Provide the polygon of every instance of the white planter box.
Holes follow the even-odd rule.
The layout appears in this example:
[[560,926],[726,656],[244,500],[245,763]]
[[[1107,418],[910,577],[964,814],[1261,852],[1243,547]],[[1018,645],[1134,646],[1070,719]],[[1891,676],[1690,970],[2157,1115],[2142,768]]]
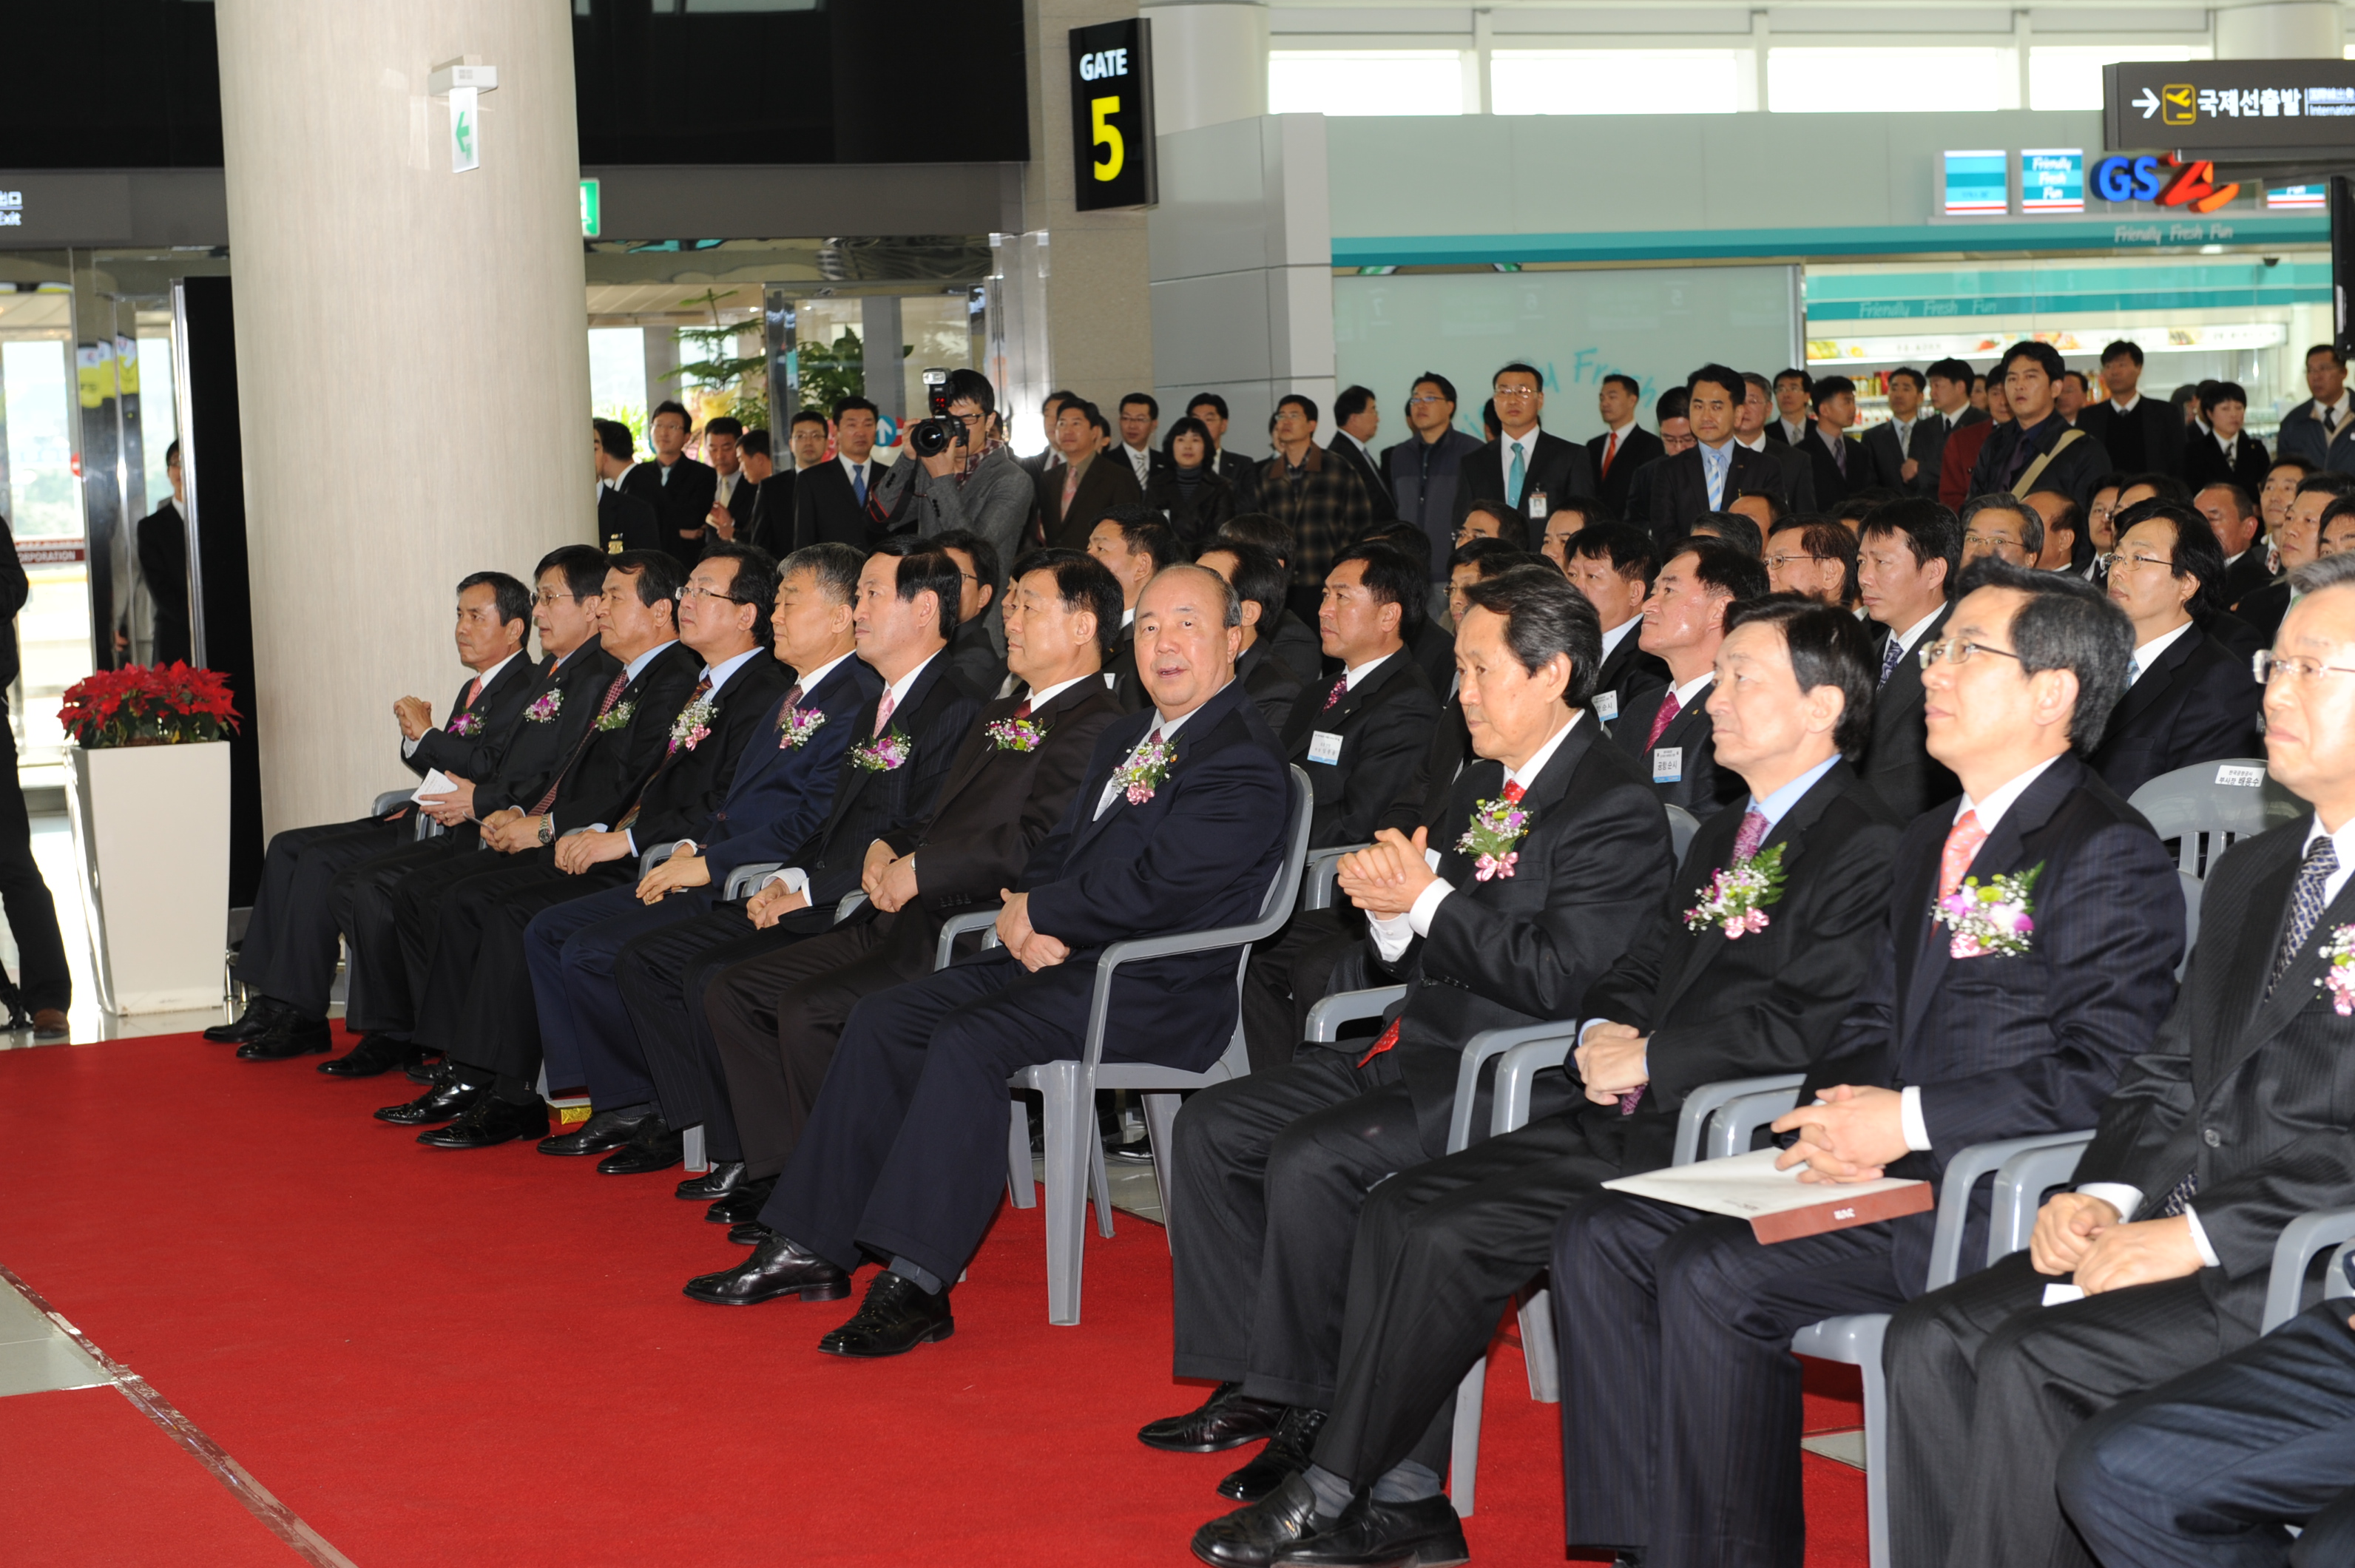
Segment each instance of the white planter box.
[[68,802],[101,1006],[115,1014],[198,1009],[218,1006],[223,996],[229,889],[230,789],[229,744],[216,742],[90,750],[68,746]]

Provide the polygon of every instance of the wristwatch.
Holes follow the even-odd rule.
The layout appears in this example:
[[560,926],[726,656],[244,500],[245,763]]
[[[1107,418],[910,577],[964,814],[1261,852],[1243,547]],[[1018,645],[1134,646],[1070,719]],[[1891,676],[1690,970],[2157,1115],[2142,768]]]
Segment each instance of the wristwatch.
[[543,814],[540,819],[538,834],[538,841],[542,847],[551,842],[553,835],[552,814]]

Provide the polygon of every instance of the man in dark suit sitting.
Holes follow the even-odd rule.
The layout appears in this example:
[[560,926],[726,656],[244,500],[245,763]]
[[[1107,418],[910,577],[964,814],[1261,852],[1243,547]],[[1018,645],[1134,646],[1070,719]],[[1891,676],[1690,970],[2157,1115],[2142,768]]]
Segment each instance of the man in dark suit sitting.
[[620,486],[635,469],[634,439],[628,427],[617,421],[592,420],[592,464],[597,479],[597,543],[606,554],[663,548],[659,517],[655,507]]
[[1886,378],[1891,418],[1865,432],[1861,443],[1872,470],[1871,483],[1881,487],[1934,498],[1947,425],[1934,411],[1923,409],[1924,380],[1921,372],[1908,366],[1889,371]]
[[1539,424],[1544,404],[1543,378],[1534,367],[1517,362],[1501,368],[1492,379],[1492,396],[1502,432],[1497,440],[1462,463],[1455,500],[1455,518],[1459,525],[1473,502],[1499,502],[1528,518],[1530,537],[1539,536],[1554,500],[1572,496],[1592,496],[1596,494],[1593,465],[1583,447],[1545,432]]
[[[1966,497],[1996,493],[2024,495],[2039,489],[2061,490],[2083,507],[2090,507],[2101,476],[2120,467],[2101,440],[2104,425],[2089,409],[2074,430],[2060,418],[2054,404],[2054,389],[2065,368],[2059,351],[2047,343],[2025,339],[2008,347],[1994,374],[2000,378],[2010,422],[1998,426],[1979,450],[1970,470]],[[2144,411],[2176,419],[2169,405],[2146,402]],[[2180,437],[2174,451],[2179,464]]]
[[2078,426],[2101,445],[2114,461],[2104,465],[2125,473],[2157,472],[2179,478],[2184,476],[2187,424],[2172,400],[2141,397],[2137,385],[2146,362],[2143,349],[2130,339],[2110,342],[2102,351],[2101,375],[2109,396],[2086,407],[2079,416]]
[[[250,997],[240,1019],[204,1031],[209,1040],[238,1043],[240,1059],[276,1061],[331,1049],[332,1029],[326,1016],[337,960],[337,930],[329,910],[334,880],[346,869],[396,849],[414,834],[418,807],[407,803],[384,816],[290,829],[272,836],[236,971]],[[433,725],[430,703],[407,696],[394,703],[404,764],[422,778],[433,770],[465,778],[488,777],[494,771],[535,683],[533,664],[521,648],[530,623],[532,592],[505,572],[476,572],[459,582],[454,638],[459,658],[474,674],[458,690],[446,725]]]
[[1961,529],[1955,514],[1933,499],[1909,498],[1870,513],[1860,533],[1858,569],[1859,598],[1866,613],[1883,629],[1872,735],[1862,773],[1902,819],[1909,819],[1955,792],[1954,775],[1926,748],[1923,667],[1912,656],[1925,642],[1937,640],[1948,611],[1948,589],[1958,566]]
[[1671,684],[1668,665],[1641,647],[1642,611],[1651,593],[1657,569],[1656,552],[1648,531],[1628,524],[1594,524],[1571,537],[1565,546],[1563,566],[1566,577],[1595,607],[1603,638],[1603,653],[1591,704],[1597,718],[1616,731],[1622,711],[1632,711]]
[[1678,805],[1704,821],[1742,793],[1741,778],[1716,767],[1710,739],[1712,723],[1703,697],[1715,677],[1715,663],[1731,607],[1737,603],[1762,596],[1768,591],[1765,571],[1756,558],[1717,539],[1689,538],[1663,565],[1646,601],[1637,638],[1640,649],[1666,663],[1669,684],[1622,708],[1611,737],[1649,781],[1663,804]]
[[1614,517],[1626,515],[1628,493],[1637,469],[1665,453],[1660,438],[1636,423],[1641,401],[1641,385],[1634,377],[1614,372],[1604,376],[1598,389],[1598,412],[1605,427],[1604,432],[1585,443],[1598,487],[1597,496],[1605,513]]
[[1773,491],[1792,506],[1791,481],[1781,460],[1768,451],[1754,451],[1736,441],[1735,416],[1750,394],[1742,374],[1717,365],[1693,371],[1687,383],[1687,409],[1696,443],[1691,450],[1665,458],[1646,472],[1652,475],[1649,524],[1657,545],[1664,551],[1683,539],[1695,518],[1706,512],[1720,511],[1739,496],[1758,490]]
[[2217,595],[2220,604],[2228,610],[2271,581],[2263,538],[2263,518],[2253,493],[2235,484],[2220,482],[2197,490],[2193,506],[2209,523],[2225,560],[2225,572]]
[[[1021,561],[1007,618],[1009,659],[1022,689],[986,707],[966,734],[928,821],[879,837],[868,846],[862,879],[866,908],[825,933],[716,972],[699,994],[723,1068],[728,1114],[706,1124],[729,1123],[741,1141],[742,1181],[712,1211],[714,1217],[753,1226],[736,1237],[766,1240],[756,1220],[806,1122],[851,1010],[861,998],[932,974],[941,926],[953,914],[994,902],[1069,806],[1103,731],[1123,714],[1099,676],[1119,595],[1100,564],[1068,552],[1040,550]],[[771,1299],[764,1272],[754,1266],[701,1278],[686,1287],[691,1296],[726,1306]]]
[[859,396],[838,399],[833,409],[837,458],[800,471],[794,484],[794,519],[792,544],[795,550],[815,543],[843,542],[863,550],[870,549],[881,531],[868,506],[883,476],[882,466],[871,458],[878,432],[879,411],[874,403]]
[[1146,705],[1138,675],[1133,636],[1136,604],[1145,586],[1162,568],[1178,562],[1182,550],[1176,534],[1160,517],[1140,504],[1125,503],[1109,509],[1085,538],[1084,553],[1106,568],[1120,588],[1123,599],[1121,616],[1112,636],[1113,651],[1104,667],[1105,683],[1130,711]]
[[[1085,1036],[1096,953],[1120,939],[1241,924],[1256,918],[1284,853],[1289,784],[1281,755],[1231,674],[1241,617],[1223,580],[1197,567],[1171,567],[1148,588],[1139,609],[1140,669],[1155,706],[1106,729],[1070,806],[1007,894],[996,925],[1004,945],[861,1002],[851,1014],[809,1122],[761,1217],[776,1234],[755,1255],[774,1286],[816,1300],[841,1296],[866,1254],[888,1260],[855,1317],[819,1342],[825,1352],[865,1358],[900,1353],[954,1332],[947,1293],[996,1214],[1005,1186],[1007,1076],[1025,1065],[1077,1055]],[[1142,964],[1115,981],[1105,1057],[1200,1070],[1221,1052],[1234,1024],[1231,949]]]
[[2260,688],[2251,679],[2248,664],[2206,633],[2199,624],[2221,609],[2217,591],[2223,575],[2222,552],[2207,522],[2187,508],[2157,499],[2128,507],[2117,518],[2122,530],[2106,581],[2108,594],[2134,621],[2136,644],[2129,669],[2129,684],[2089,762],[2121,796],[2129,796],[2149,779],[2195,763],[2257,755]]
[[687,568],[700,556],[717,492],[718,474],[709,465],[684,454],[693,427],[686,408],[673,400],[657,403],[648,421],[648,436],[655,452],[654,462],[634,465],[620,482],[624,492],[646,503],[657,512],[660,544]]
[[[2202,897],[2200,937],[2175,1006],[2114,1093],[2066,1125],[2099,1125],[2074,1172],[2074,1189],[2043,1205],[2030,1248],[1904,1308],[1889,1328],[1892,1541],[1906,1562],[2089,1563],[2050,1486],[2064,1445],[2090,1414],[2258,1339],[2275,1245],[2286,1223],[2305,1212],[2355,1203],[2355,1032],[2344,964],[2355,907],[2345,890],[2355,846],[2343,838],[2355,795],[2355,705],[2343,667],[2355,642],[2355,560],[2328,558],[2297,574],[2302,596],[2282,624],[2264,695],[2269,772],[2315,808],[2301,819],[2233,846],[2211,868]],[[2177,1471],[2187,1489],[2262,1483],[2259,1469]],[[2055,1281],[2073,1284],[2083,1299],[2043,1306]],[[2115,955],[2095,961],[2106,985],[2122,978]],[[2224,1435],[2185,1433],[2185,1447]],[[2217,1551],[2201,1561],[2255,1561]],[[2282,1400],[2301,1398],[2294,1378]]]
[[[1665,817],[1637,769],[1603,737],[1587,704],[1601,643],[1593,607],[1549,566],[1518,567],[1473,585],[1457,646],[1463,700],[1477,757],[1455,781],[1440,832],[1391,830],[1342,863],[1340,888],[1370,921],[1369,959],[1408,985],[1379,1038],[1304,1046],[1290,1062],[1195,1093],[1178,1115],[1172,1179],[1176,1376],[1239,1383],[1264,1418],[1287,1406],[1271,1448],[1221,1489],[1252,1502],[1304,1465],[1331,1390],[1352,1235],[1367,1190],[1384,1177],[1445,1154],[1462,1043],[1479,1030],[1571,1016],[1666,891],[1672,866]],[[1199,1450],[1204,1411],[1146,1429],[1146,1442]],[[1243,1524],[1235,1552],[1209,1561],[1251,1563],[1257,1525]],[[1277,1422],[1264,1419],[1248,1436],[1268,1435]]]
[[1441,704],[1405,647],[1422,624],[1426,591],[1420,563],[1394,548],[1375,543],[1343,551],[1327,573],[1319,620],[1323,653],[1343,666],[1332,681],[1305,688],[1279,737],[1289,762],[1306,772],[1316,796],[1310,840],[1312,849],[1369,841],[1381,815],[1410,789]]
[[[1710,697],[1720,763],[1749,785],[1745,810],[1723,812],[1698,833],[1679,873],[1636,928],[1634,944],[1586,993],[1572,1016],[1589,1019],[1569,1075],[1544,1086],[1557,1107],[1521,1128],[1380,1181],[1366,1200],[1346,1271],[1329,1270],[1312,1293],[1348,1281],[1337,1351],[1308,1402],[1333,1413],[1316,1436],[1313,1466],[1257,1505],[1200,1531],[1196,1550],[1215,1562],[1265,1561],[1252,1546],[1304,1536],[1319,1563],[1396,1563],[1403,1548],[1461,1539],[1439,1485],[1447,1465],[1455,1390],[1487,1345],[1512,1295],[1542,1270],[1560,1212],[1610,1178],[1668,1164],[1684,1097],[1700,1083],[1806,1068],[1834,1033],[1888,914],[1891,860],[1902,827],[1846,762],[1869,734],[1874,653],[1859,622],[1844,612],[1785,595],[1737,607]],[[1203,1412],[1146,1429],[1146,1442],[1199,1451],[1244,1443],[1270,1428],[1278,1405],[1231,1381]],[[1781,882],[1754,927],[1719,893],[1717,878],[1771,865]]]
[[[1963,798],[1915,819],[1900,843],[1884,931],[1838,1032],[1776,1132],[1798,1135],[1777,1163],[1831,1183],[1893,1176],[1935,1180],[1964,1147],[2087,1125],[2169,1008],[2184,929],[2173,861],[2147,825],[2072,753],[2092,741],[2123,684],[2132,634],[2121,613],[2076,579],[1984,561],[1975,566],[1945,639],[1932,645],[1930,744],[1964,782]],[[1635,1549],[1646,1568],[1707,1568],[1735,1562],[1797,1566],[1803,1555],[1800,1371],[1787,1347],[1796,1328],[1833,1314],[1891,1311],[1922,1290],[1934,1216],[1927,1213],[1762,1245],[1745,1222],[1613,1193],[1579,1203],[1558,1227],[1551,1267],[1561,1352],[1567,1538],[1579,1546]],[[2004,927],[1967,893],[1966,879],[2016,903],[2033,927]],[[1965,1228],[1964,1256],[1987,1245],[1984,1210]],[[1971,1562],[2045,1561],[2027,1552]]]
[[1283,615],[1290,580],[1277,558],[1263,547],[1238,542],[1216,542],[1199,556],[1198,563],[1223,577],[1241,600],[1241,650],[1236,663],[1237,677],[1272,731],[1279,733],[1287,722],[1303,684],[1297,672],[1274,655],[1273,639],[1262,634]]

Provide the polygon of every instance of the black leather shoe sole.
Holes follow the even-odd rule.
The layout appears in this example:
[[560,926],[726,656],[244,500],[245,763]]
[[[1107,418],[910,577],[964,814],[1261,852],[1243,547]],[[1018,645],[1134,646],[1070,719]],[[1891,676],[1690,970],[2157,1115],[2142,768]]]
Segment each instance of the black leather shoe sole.
[[906,1353],[923,1345],[943,1341],[954,1334],[954,1319],[944,1319],[922,1329],[905,1339],[880,1340],[863,1335],[854,1339],[847,1338],[838,1331],[823,1337],[818,1346],[820,1352],[849,1359],[884,1359]]
[[766,1225],[755,1220],[739,1222],[730,1226],[727,1239],[734,1244],[754,1246],[768,1239],[772,1233]]
[[325,1038],[302,1038],[284,1040],[265,1037],[243,1043],[236,1051],[237,1059],[242,1061],[283,1061],[311,1054],[326,1054],[334,1049],[331,1040]]
[[600,1161],[595,1168],[599,1174],[622,1176],[652,1174],[681,1164],[684,1153],[677,1147],[650,1149],[639,1144],[632,1143]]
[[729,1271],[693,1278],[683,1287],[683,1295],[708,1304],[726,1306],[758,1305],[794,1295],[807,1302],[827,1302],[846,1299],[850,1293],[850,1282],[846,1275],[799,1285],[789,1278],[732,1292],[722,1287],[737,1278],[737,1271]]
[[730,1160],[717,1163],[707,1172],[681,1181],[675,1189],[675,1195],[679,1200],[710,1202],[725,1199],[746,1186],[744,1161]]
[[477,1090],[460,1095],[429,1095],[404,1104],[383,1107],[372,1113],[376,1119],[399,1126],[418,1126],[452,1121],[463,1115],[485,1090]]

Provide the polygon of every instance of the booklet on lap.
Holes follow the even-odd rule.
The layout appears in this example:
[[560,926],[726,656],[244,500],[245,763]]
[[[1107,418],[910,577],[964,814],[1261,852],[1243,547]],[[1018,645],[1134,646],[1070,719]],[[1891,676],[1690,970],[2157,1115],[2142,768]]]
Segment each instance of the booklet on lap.
[[1890,1179],[1839,1185],[1804,1183],[1797,1179],[1804,1167],[1777,1171],[1774,1163],[1782,1151],[1771,1148],[1614,1179],[1603,1184],[1605,1189],[1688,1208],[1749,1220],[1758,1241],[1766,1244],[1931,1211],[1936,1201],[1931,1185],[1923,1180]]

